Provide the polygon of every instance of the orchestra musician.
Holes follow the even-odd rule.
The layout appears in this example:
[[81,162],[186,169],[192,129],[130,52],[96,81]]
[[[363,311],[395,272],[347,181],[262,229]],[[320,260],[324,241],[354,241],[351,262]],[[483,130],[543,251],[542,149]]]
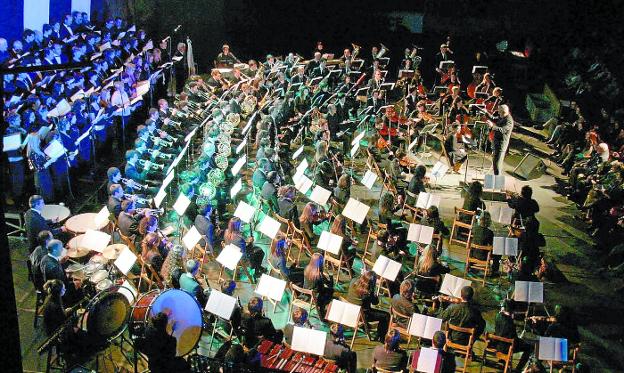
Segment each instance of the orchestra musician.
[[485,73],[481,82],[476,86],[475,91],[477,93],[484,93],[488,95],[492,95],[494,88],[496,88],[496,85],[493,80],[490,73]]
[[222,52],[218,54],[214,62],[214,66],[218,68],[224,67],[229,68],[233,67],[237,63],[241,62],[230,52],[230,48],[228,44],[224,44],[222,47]]

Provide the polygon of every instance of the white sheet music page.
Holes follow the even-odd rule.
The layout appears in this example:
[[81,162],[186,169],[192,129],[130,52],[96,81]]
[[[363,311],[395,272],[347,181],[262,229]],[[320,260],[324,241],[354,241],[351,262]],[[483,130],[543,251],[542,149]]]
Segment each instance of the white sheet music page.
[[324,355],[327,336],[327,332],[324,331],[295,326],[293,330],[292,340],[292,344],[291,346],[292,350],[321,356]]
[[185,246],[188,250],[192,250],[199,241],[201,239],[201,235],[195,226],[193,225],[190,229],[184,236],[182,240]]
[[95,226],[100,227],[107,223],[109,219],[110,213],[107,207],[108,206],[103,206],[102,208],[97,214],[94,218]]
[[361,181],[363,185],[367,187],[370,191],[373,188],[374,184],[377,179],[377,175],[373,172],[371,170],[367,170],[364,176]]
[[332,233],[328,231],[323,231],[320,236],[317,246],[318,248],[326,251],[331,253],[335,255],[339,255],[340,249],[342,245],[343,237]]
[[232,171],[232,176],[236,176],[239,172],[245,163],[247,158],[246,154],[243,154],[235,163],[232,167],[231,173]]
[[233,215],[239,218],[246,223],[250,223],[252,221],[255,211],[255,207],[252,206],[243,201],[240,201]]
[[295,182],[295,188],[300,191],[304,195],[309,191],[313,184],[312,180],[306,176],[302,174],[301,174],[297,180]]
[[433,166],[432,170],[431,175],[438,179],[444,177],[447,172],[449,168],[447,165],[439,161]]
[[21,145],[21,134],[19,133],[14,133],[3,138],[3,152],[6,152],[14,150],[19,149]]
[[336,322],[353,328],[357,327],[358,319],[361,307],[347,302],[343,302],[333,298],[327,318],[330,321]]
[[402,264],[398,262],[388,258],[380,254],[373,267],[373,271],[383,278],[394,282],[396,278],[401,270]]
[[127,275],[130,270],[136,261],[138,257],[132,252],[130,248],[125,247],[121,252],[116,260],[115,260],[114,264],[119,270],[123,275]]
[[272,239],[274,239],[279,231],[281,224],[280,222],[267,215],[265,215],[259,225],[258,228],[259,231],[267,236]]
[[426,226],[419,224],[413,224],[413,223],[409,226],[407,238],[409,241],[416,242],[427,245],[431,243],[433,238],[434,228],[432,227]]
[[350,198],[347,203],[342,213],[346,217],[358,223],[358,224],[362,224],[370,208],[371,207],[353,198]]
[[432,348],[422,347],[420,350],[417,364],[416,369],[417,372],[431,373],[435,373],[436,371],[438,356],[438,351]]
[[214,289],[211,292],[205,307],[205,310],[225,320],[229,320],[231,316],[236,305],[236,298],[223,293]]
[[176,201],[173,206],[173,208],[179,216],[183,216],[186,211],[191,202],[191,201],[185,194],[181,193],[180,193]]
[[440,289],[440,293],[452,296],[459,298],[461,297],[461,289],[466,286],[471,286],[471,281],[446,273],[444,276],[443,282]]
[[216,260],[226,268],[233,271],[236,267],[242,256],[242,252],[240,248],[231,244],[224,247],[220,254],[217,256]]
[[259,295],[267,297],[275,301],[280,302],[282,298],[286,285],[286,281],[279,279],[273,277],[265,274],[262,274],[255,291]]
[[314,202],[320,205],[326,205],[328,200],[331,196],[331,192],[328,190],[318,185],[316,185],[312,191],[312,192],[309,198]]

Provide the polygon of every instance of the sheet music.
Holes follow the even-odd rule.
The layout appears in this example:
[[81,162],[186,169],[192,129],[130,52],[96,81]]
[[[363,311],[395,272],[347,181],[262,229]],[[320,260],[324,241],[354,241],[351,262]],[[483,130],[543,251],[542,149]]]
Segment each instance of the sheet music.
[[320,205],[326,205],[331,195],[330,191],[318,185],[316,185],[312,191],[312,192],[309,198],[314,202]]
[[240,170],[246,162],[246,158],[247,158],[246,154],[243,154],[241,158],[240,157],[232,167],[231,172],[232,172],[232,176],[236,176],[239,172]]
[[411,318],[408,326],[408,330],[409,334],[422,338],[428,339],[432,339],[435,332],[440,331],[442,324],[442,319],[421,314],[417,313],[414,313]]
[[370,206],[367,205],[353,198],[350,198],[342,212],[342,215],[350,219],[359,224],[362,224],[368,213]]
[[514,288],[514,300],[519,302],[538,303],[543,303],[543,283],[536,281],[516,281]]
[[308,161],[304,158],[296,168],[296,174],[303,174],[308,167],[309,165]]
[[228,244],[230,245],[225,246],[219,255],[217,256],[216,261],[222,265],[226,268],[233,271],[235,269],[243,254],[240,248],[232,244]]
[[184,244],[187,249],[192,250],[199,241],[201,239],[201,235],[195,226],[193,225],[187,233],[183,236],[182,240]]
[[3,152],[6,152],[19,149],[21,146],[21,135],[18,131],[18,133],[12,134],[4,137],[3,140]]
[[296,180],[295,181],[295,188],[305,195],[309,190],[312,187],[313,183],[311,179],[304,175],[302,175]]
[[334,298],[331,303],[329,312],[327,316],[327,319],[334,322],[354,328],[358,327],[357,326],[361,307],[350,303],[341,301]]
[[267,215],[265,215],[257,228],[260,232],[272,239],[274,239],[279,231],[281,224],[280,222]]
[[317,246],[318,248],[326,251],[331,253],[335,255],[339,255],[341,246],[342,246],[343,237],[332,233],[328,231],[322,231]]
[[233,199],[242,189],[242,178],[239,178],[235,183],[231,189],[230,192],[231,199]]
[[372,269],[374,272],[383,278],[391,281],[395,281],[401,269],[402,264],[387,257],[381,254],[377,259]]
[[243,201],[240,201],[233,215],[239,218],[246,223],[250,223],[252,221],[255,211],[255,207],[252,206]]
[[244,138],[242,142],[236,147],[235,153],[238,154],[243,150],[247,143],[247,138]]
[[293,330],[291,350],[322,356],[324,355],[327,336],[327,332],[303,327],[295,326]]
[[355,144],[350,151],[350,157],[353,159],[355,155],[359,149],[360,145],[359,141],[358,143]]
[[160,207],[162,202],[166,196],[167,194],[167,193],[164,188],[161,187],[155,197],[154,196],[154,201],[156,208],[159,208]]
[[471,281],[446,273],[445,275],[439,292],[443,294],[449,295],[457,298],[461,298],[461,289],[466,286],[471,286]]
[[409,241],[416,242],[427,245],[431,243],[433,238],[434,231],[433,227],[426,226],[419,224],[413,224],[413,223],[409,226],[407,238]]
[[510,225],[512,221],[512,218],[515,210],[503,204],[498,204],[491,207],[490,211],[492,220],[498,223],[506,225]]
[[439,207],[441,201],[441,197],[440,196],[425,192],[420,192],[417,199],[416,206],[417,207],[423,209],[427,209],[433,206]]
[[497,190],[501,191],[505,189],[505,176],[503,175],[497,175],[489,174],[484,176],[484,189],[489,190]]
[[118,257],[115,261],[114,264],[119,270],[123,275],[127,275],[128,273],[135,263],[137,259],[137,257],[126,245],[120,253]]
[[279,279],[273,277],[266,274],[262,274],[255,291],[259,295],[267,297],[279,303],[282,299],[283,295],[286,285],[286,281]]
[[175,174],[175,169],[172,169],[171,172],[169,172],[163,181],[161,188],[162,189],[163,189],[167,188],[173,179]]
[[432,170],[431,175],[438,179],[444,177],[447,172],[450,168],[445,164],[439,161],[433,166]]
[[435,373],[436,371],[439,351],[432,348],[422,347],[419,352],[419,356],[417,365],[415,370],[418,372],[431,373]]
[[494,237],[493,242],[493,254],[497,255],[512,256],[518,256],[518,238],[514,237]]
[[208,300],[205,307],[205,310],[225,320],[230,320],[231,316],[233,312],[237,302],[236,298],[229,295],[223,293],[213,288],[210,293]]
[[365,135],[365,132],[362,132],[359,134],[352,140],[351,145],[352,146],[353,146],[357,143],[358,143],[362,140]]
[[191,202],[191,201],[185,194],[181,193],[180,194],[177,199],[173,206],[173,208],[179,216],[183,216]]
[[66,151],[65,147],[63,146],[61,142],[55,139],[54,138],[44,150],[44,153],[51,159],[56,159],[62,156]]
[[87,230],[83,237],[81,241],[81,247],[100,253],[107,247],[112,237],[107,233],[95,230]]
[[563,338],[544,337],[540,336],[539,338],[538,355],[538,360],[553,361],[557,361],[568,362],[568,344],[567,339]]
[[292,158],[294,160],[296,160],[302,153],[304,149],[304,146],[302,145],[293,153]]
[[377,174],[376,174],[370,170],[367,170],[364,176],[361,181],[363,185],[367,187],[370,190],[372,190],[374,184],[377,179]]

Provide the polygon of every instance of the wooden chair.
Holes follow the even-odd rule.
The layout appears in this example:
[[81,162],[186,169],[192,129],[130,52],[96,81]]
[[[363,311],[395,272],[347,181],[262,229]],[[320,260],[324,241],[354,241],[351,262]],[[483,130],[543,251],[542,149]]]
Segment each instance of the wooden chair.
[[286,227],[286,231],[282,233],[284,233],[284,237],[288,240],[292,239],[292,235],[293,233],[291,227],[292,224],[289,219],[287,219],[279,215],[279,214],[275,212],[274,211],[273,216],[275,219]]
[[[465,210],[461,208],[455,207],[455,215],[451,232],[451,235],[449,239],[449,245],[455,243],[468,247],[471,237],[472,227],[476,218],[476,212],[474,211]],[[469,223],[463,220],[464,217],[469,218]]]
[[326,253],[324,257],[328,270],[334,270],[336,278],[336,283],[340,283],[340,274],[344,272],[348,275],[350,281],[353,277],[353,272],[351,267],[349,263],[345,258],[341,251],[338,259],[330,253]]
[[136,239],[136,235],[128,236],[123,235],[119,229],[120,228],[116,228],[117,232],[118,233],[120,238],[124,244],[128,246],[131,250],[133,252],[136,254],[137,252],[136,244],[135,243]]
[[[418,194],[413,193],[408,190],[405,190],[406,194],[405,202],[404,203],[403,208],[403,212],[406,209],[410,211],[412,215],[412,223],[414,223],[418,220],[420,220],[423,216],[422,210],[421,209],[416,207],[415,203],[418,198]],[[414,200],[414,204],[409,204],[407,203],[408,199],[412,199]]]
[[[475,328],[467,328],[456,326],[452,324],[448,323],[446,333],[447,342],[445,348],[449,348],[453,349],[454,353],[464,357],[464,362],[462,372],[466,372],[467,366],[472,357],[472,348],[474,343],[475,337]],[[450,338],[451,332],[457,332],[467,334],[469,335],[469,339],[467,344],[462,344],[455,341]]]
[[291,240],[291,244],[297,247],[299,251],[298,251],[296,259],[293,258],[295,264],[298,266],[300,262],[302,253],[305,252],[308,256],[312,257],[312,250],[311,245],[307,237],[302,230],[291,224],[290,228],[293,232]]
[[374,230],[372,226],[370,224],[369,226],[369,230],[364,250],[360,255],[358,252],[358,256],[364,261],[366,259],[372,260],[373,259],[372,246],[375,245],[375,241],[377,240],[378,236],[378,231]]
[[[387,282],[388,281],[380,276],[377,276],[376,285],[376,293],[378,297],[379,293],[383,290],[390,299],[392,296],[389,289]],[[371,261],[373,260],[368,259],[364,259],[363,261],[364,267],[371,271],[374,266],[374,262]]]
[[[358,318],[358,322],[354,331],[350,344],[350,348],[353,348],[353,345],[359,329],[363,331],[369,341],[372,341],[371,334],[371,329],[362,312],[361,309]],[[350,303],[347,299],[342,296],[338,296],[340,301]],[[328,307],[327,313],[329,313],[329,309]]]
[[403,373],[404,371],[405,370],[400,370],[396,371],[388,370],[382,368],[376,367],[374,364],[372,367],[373,371],[375,371],[379,373]]
[[[306,289],[297,285],[293,283],[288,283],[292,293],[291,300],[288,311],[288,322],[290,321],[293,305],[307,310],[309,317],[312,317],[312,310],[317,308],[316,297],[312,289]],[[319,319],[322,318],[320,314],[317,309],[317,313],[319,315]]]
[[558,369],[560,373],[566,370],[570,369],[572,373],[576,373],[576,366],[578,362],[578,357],[580,353],[581,344],[579,343],[571,346],[572,358],[565,362],[548,362],[549,368],[552,364],[552,369]]
[[[482,366],[487,366],[488,361],[494,363],[496,368],[503,369],[502,372],[505,373],[512,370],[513,366],[514,339],[511,339],[498,336],[492,333],[485,333],[485,346],[482,357]],[[508,348],[506,352],[498,351],[497,346],[499,343],[503,343],[507,344]],[[488,360],[488,357],[493,357],[493,360]],[[505,364],[501,364],[502,361]]]
[[409,334],[408,329],[409,323],[412,315],[405,315],[397,311],[392,307],[390,307],[390,313],[389,330],[395,329],[402,335],[407,336],[407,346],[408,348],[411,341],[411,334]]
[[[485,272],[481,281],[482,285],[485,286],[486,279],[490,271],[490,262],[493,249],[493,245],[482,246],[484,245],[478,245],[470,242],[468,247],[466,251],[466,264],[464,274],[464,278],[468,277],[469,270],[472,268]],[[486,259],[484,260],[479,259],[471,255],[475,251],[480,251],[486,253]]]

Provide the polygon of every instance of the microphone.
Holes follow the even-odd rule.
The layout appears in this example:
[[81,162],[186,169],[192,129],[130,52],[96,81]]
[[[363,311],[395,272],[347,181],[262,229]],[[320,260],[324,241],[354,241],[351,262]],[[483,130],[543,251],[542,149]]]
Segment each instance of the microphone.
[[175,33],[180,29],[181,25],[176,25],[178,26],[174,29],[174,33]]

